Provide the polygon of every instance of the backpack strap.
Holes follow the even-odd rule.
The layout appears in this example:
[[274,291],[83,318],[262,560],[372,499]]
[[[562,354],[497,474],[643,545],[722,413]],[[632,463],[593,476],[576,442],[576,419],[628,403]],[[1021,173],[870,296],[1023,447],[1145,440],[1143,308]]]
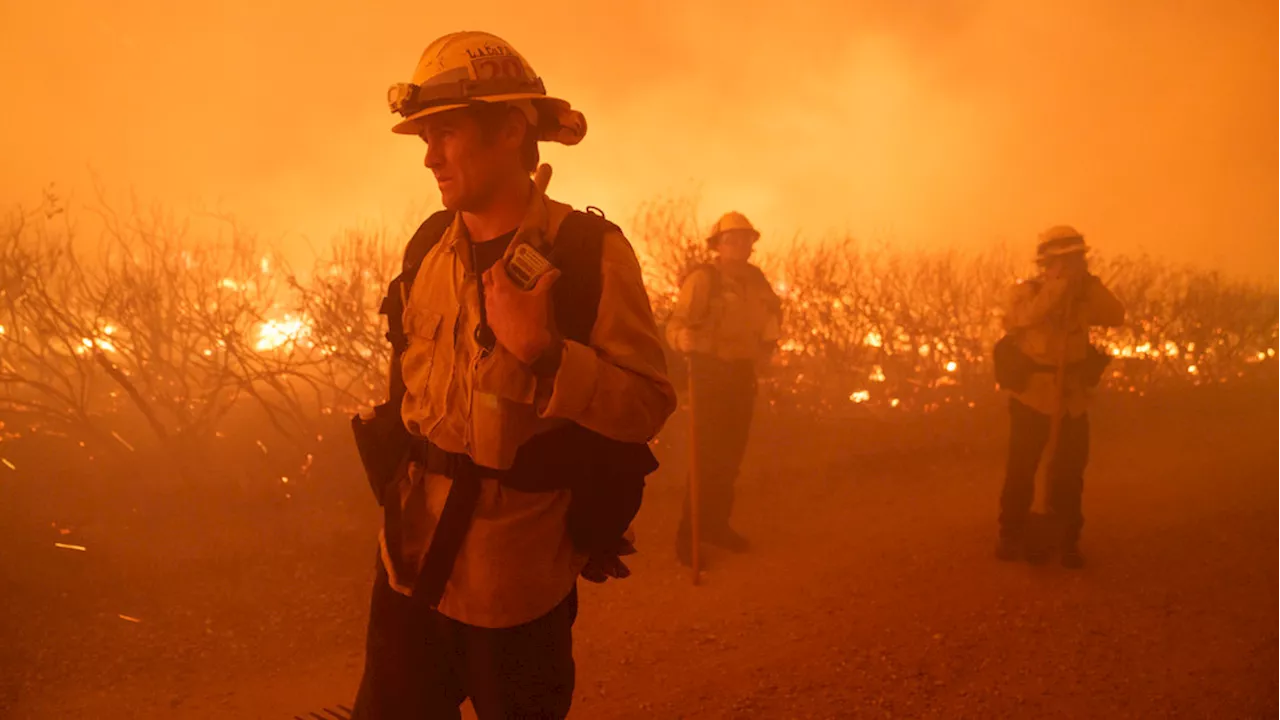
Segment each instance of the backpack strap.
[[403,255],[401,273],[390,282],[387,293],[380,306],[379,313],[388,316],[388,329],[387,338],[397,353],[403,352],[407,344],[402,321],[404,306],[417,273],[426,256],[452,224],[454,216],[453,212],[445,210],[437,212],[427,218],[415,232],[407,244]]
[[621,237],[621,230],[602,215],[590,212],[572,211],[562,220],[548,259],[563,273],[552,289],[557,324],[561,333],[567,338],[583,344],[589,344],[591,333],[597,319],[602,291],[602,261],[604,237],[611,232],[617,232]]
[[427,254],[442,238],[444,234],[451,226],[456,215],[453,211],[441,210],[428,217],[415,232],[406,246],[402,262],[402,274],[410,285]]
[[407,347],[408,341],[403,324],[403,313],[417,273],[426,256],[452,224],[455,215],[452,211],[442,210],[430,215],[415,232],[406,246],[402,260],[402,271],[390,283],[379,308],[379,314],[386,315],[388,331],[386,337],[392,346],[390,390],[390,404],[398,410],[406,389],[400,369],[400,357]]

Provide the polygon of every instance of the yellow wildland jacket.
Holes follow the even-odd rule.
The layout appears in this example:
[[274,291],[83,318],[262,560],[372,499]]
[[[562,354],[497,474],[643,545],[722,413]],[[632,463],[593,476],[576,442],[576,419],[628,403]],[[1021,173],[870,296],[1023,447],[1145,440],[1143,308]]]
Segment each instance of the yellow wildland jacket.
[[680,290],[676,305],[667,324],[666,334],[669,345],[678,348],[678,337],[685,328],[692,332],[694,341],[692,352],[708,354],[726,361],[756,360],[773,349],[780,336],[780,300],[761,270],[754,265],[735,266],[717,263],[696,268],[686,279]]
[[[1119,300],[1095,277],[1091,275],[1073,293],[1064,279],[1044,279],[1017,283],[1009,289],[1003,322],[1005,330],[1013,335],[1019,348],[1036,363],[1054,368],[1065,350],[1067,364],[1083,361],[1090,344],[1089,328],[1093,326],[1116,327],[1124,323],[1125,311]],[[1032,373],[1025,391],[1012,394],[1016,399],[1043,414],[1052,414],[1056,395],[1056,379],[1053,369]],[[1063,409],[1065,413],[1075,417],[1086,413],[1094,393],[1078,376],[1068,373],[1065,380]]]
[[[601,264],[602,284],[598,314],[587,345],[566,339],[559,369],[553,378],[541,379],[500,344],[483,357],[473,332],[479,321],[479,302],[466,231],[460,215],[423,260],[402,315],[409,344],[400,361],[406,389],[401,413],[406,428],[444,450],[468,455],[476,464],[495,469],[511,468],[517,449],[533,436],[571,421],[622,442],[646,442],[656,435],[675,408],[676,396],[667,376],[662,348],[635,254],[618,231],[604,236]],[[446,616],[469,625],[494,628],[517,626],[546,614],[570,593],[587,558],[575,549],[565,527],[571,491],[522,492],[484,478],[478,504],[437,610]],[[415,466],[397,482],[402,521],[400,565],[420,568],[453,481]],[[512,244],[538,236],[546,246],[572,208],[536,192]],[[413,578],[396,578],[383,529],[380,545],[393,589],[411,594]]]

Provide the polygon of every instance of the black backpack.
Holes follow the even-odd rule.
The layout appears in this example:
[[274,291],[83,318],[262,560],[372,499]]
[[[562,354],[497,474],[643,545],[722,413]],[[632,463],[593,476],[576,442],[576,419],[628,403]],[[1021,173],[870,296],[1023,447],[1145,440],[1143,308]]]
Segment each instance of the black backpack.
[[[521,468],[519,479],[507,483],[519,490],[536,491],[568,487],[572,494],[567,518],[568,532],[576,548],[589,555],[614,553],[622,544],[622,537],[640,508],[646,477],[659,466],[647,443],[620,442],[571,422],[561,427],[534,437],[519,448],[513,468]],[[403,305],[422,262],[453,222],[454,212],[439,211],[423,222],[406,246],[401,273],[391,282],[379,313],[388,316],[388,339],[393,347],[390,400],[375,411],[380,420],[382,452],[361,453],[380,504],[383,490],[406,460],[412,438],[399,419],[405,389],[398,360],[408,344],[402,323]],[[561,222],[549,259],[562,273],[551,290],[557,327],[566,338],[587,345],[596,320],[602,289],[601,264],[604,236],[619,229],[601,215],[574,210]]]

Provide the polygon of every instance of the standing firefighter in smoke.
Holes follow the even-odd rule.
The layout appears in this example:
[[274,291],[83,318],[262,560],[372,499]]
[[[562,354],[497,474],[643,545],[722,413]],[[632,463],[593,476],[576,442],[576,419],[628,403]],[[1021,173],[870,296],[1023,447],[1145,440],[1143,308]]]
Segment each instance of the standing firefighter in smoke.
[[[689,357],[691,390],[696,396],[697,410],[692,431],[698,467],[690,470],[697,475],[699,540],[739,553],[748,549],[748,542],[728,524],[734,499],[734,485],[746,447],[757,390],[757,371],[769,362],[780,335],[780,301],[763,272],[749,261],[759,234],[743,214],[729,211],[714,225],[706,242],[716,256],[714,262],[694,268],[684,282],[666,330],[669,345]],[[687,493],[676,541],[677,557],[685,566],[692,563],[692,525],[690,499]]]
[[[1124,322],[1125,310],[1119,301],[1088,268],[1084,236],[1069,226],[1054,226],[1040,236],[1036,259],[1041,271],[1039,278],[1013,286],[1003,322],[1007,333],[994,350],[998,383],[1010,393],[1011,432],[1006,477],[1001,497],[1000,536],[996,555],[1003,560],[1014,560],[1024,553],[1030,562],[1044,562],[1049,544],[1058,543],[1062,565],[1073,569],[1084,566],[1078,543],[1083,523],[1082,505],[1083,477],[1089,454],[1089,426],[1087,409],[1109,359],[1090,343],[1090,326],[1116,327]],[[1044,454],[1048,464],[1046,501],[1055,538],[1034,542],[1028,528],[1037,472]]]
[[415,232],[384,305],[393,352],[390,401],[353,421],[358,447],[385,516],[368,630],[366,664],[354,712],[357,718],[459,718],[461,703],[468,697],[480,718],[565,718],[575,689],[571,629],[577,613],[577,576],[600,582],[629,573],[618,557],[634,550],[627,539],[646,476],[658,466],[647,444],[676,407],[661,344],[636,257],[620,230],[599,215],[575,211],[544,196],[549,167],[538,168],[538,141],[577,144],[586,132],[585,118],[567,103],[547,96],[541,79],[508,43],[488,33],[465,32],[446,35],[426,47],[410,84],[395,85],[389,93],[392,110],[402,117],[393,132],[420,136],[446,210],[432,216]]

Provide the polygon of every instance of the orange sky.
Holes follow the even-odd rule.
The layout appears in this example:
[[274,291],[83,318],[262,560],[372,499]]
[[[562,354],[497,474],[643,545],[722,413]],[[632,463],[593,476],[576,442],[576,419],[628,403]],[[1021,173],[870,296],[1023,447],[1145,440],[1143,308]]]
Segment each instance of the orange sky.
[[487,29],[506,38],[525,54],[553,91],[587,113],[590,133],[580,146],[543,151],[556,170],[552,194],[578,205],[595,204],[626,224],[637,203],[662,194],[700,192],[707,224],[722,210],[739,208],[774,236],[848,229],[861,236],[936,246],[948,243],[971,247],[998,239],[1030,245],[1039,228],[1062,222],[1076,224],[1102,249],[1142,251],[1269,279],[1277,276],[1277,12],[1275,2],[936,0],[800,2],[530,2],[444,3],[233,0],[205,3],[0,0],[0,77],[4,77],[0,201],[31,201],[50,180],[86,199],[91,169],[119,199],[129,188],[182,209],[220,207],[294,248],[322,244],[338,228],[372,221],[400,226],[412,206],[435,201],[419,140],[390,135],[385,86],[408,78],[423,46],[436,36],[457,29]]

